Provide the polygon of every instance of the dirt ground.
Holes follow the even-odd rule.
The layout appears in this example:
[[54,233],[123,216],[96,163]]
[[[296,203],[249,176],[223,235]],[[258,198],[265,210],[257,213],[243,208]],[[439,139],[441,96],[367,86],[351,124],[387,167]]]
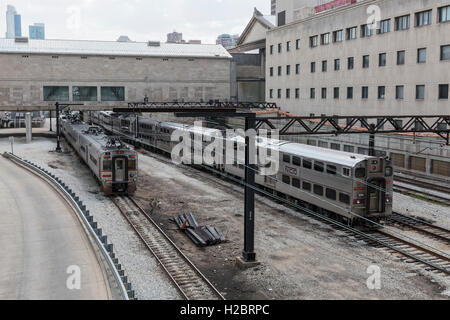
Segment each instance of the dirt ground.
[[[224,294],[229,299],[447,299],[445,281],[441,281],[418,266],[404,263],[396,256],[382,249],[374,249],[326,225],[258,196],[256,204],[256,219],[255,246],[258,260],[262,263],[259,267],[243,271],[235,267],[235,258],[241,255],[243,244],[243,190],[239,187],[222,181],[208,174],[189,168],[176,166],[163,156],[139,155],[140,174],[139,186],[136,198],[147,208],[153,208],[153,217],[168,233],[177,244],[199,268]],[[190,212],[194,213],[200,225],[208,225],[219,227],[230,242],[218,246],[198,248],[183,234],[176,227],[170,220],[176,215]],[[381,267],[382,290],[369,290],[367,284],[368,277],[367,268],[373,265]]]

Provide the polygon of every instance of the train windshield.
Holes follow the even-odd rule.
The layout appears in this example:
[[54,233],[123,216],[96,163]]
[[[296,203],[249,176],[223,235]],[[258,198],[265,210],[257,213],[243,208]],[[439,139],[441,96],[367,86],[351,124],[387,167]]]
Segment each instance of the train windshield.
[[366,169],[364,168],[357,168],[355,171],[355,177],[358,178],[362,178],[366,176]]
[[110,160],[106,160],[104,161],[103,162],[103,170],[106,171],[112,171],[112,161]]
[[129,160],[128,163],[128,168],[131,172],[132,171],[136,170],[136,160]]

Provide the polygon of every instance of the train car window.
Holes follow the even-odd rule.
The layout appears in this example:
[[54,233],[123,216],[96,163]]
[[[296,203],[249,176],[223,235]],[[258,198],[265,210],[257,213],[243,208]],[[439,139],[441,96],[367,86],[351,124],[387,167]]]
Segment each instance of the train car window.
[[314,185],[314,192],[316,195],[323,196],[324,194],[324,188],[322,186],[318,185]]
[[314,164],[314,170],[320,172],[324,172],[324,165],[325,167],[324,163],[315,161]]
[[128,163],[128,170],[134,170],[132,171],[136,170],[136,160],[129,160]]
[[300,189],[301,188],[301,184],[299,179],[293,178],[292,181],[292,185],[296,188]]
[[293,157],[293,165],[298,166],[300,167],[301,165],[301,159],[298,157]]
[[339,201],[342,203],[349,205],[350,203],[350,196],[346,194],[342,193],[340,193],[339,196]]
[[103,162],[103,171],[111,171],[112,169],[112,161],[110,160],[106,160],[104,161]]
[[326,192],[326,196],[328,199],[333,200],[335,201],[337,198],[337,194],[336,190],[332,189],[328,189],[327,187]]
[[351,176],[351,169],[347,168],[343,168],[343,175],[349,177]]
[[283,155],[283,162],[291,164],[289,163],[291,163],[291,159],[290,155]]
[[117,160],[116,165],[117,170],[122,170],[123,168],[123,161],[118,161]]
[[332,165],[327,165],[327,173],[330,174],[336,175],[337,173],[337,167]]
[[311,187],[312,187],[311,183],[305,182],[303,182],[303,190],[311,192],[309,191],[311,191]]
[[303,162],[303,168],[310,169],[312,169],[312,161],[310,160],[304,159]]
[[290,186],[291,182],[291,178],[289,176],[283,175],[282,178],[282,182],[286,184],[289,184]]
[[355,171],[355,177],[358,178],[362,178],[366,176],[366,169],[364,168],[357,168]]
[[389,166],[387,167],[386,168],[386,175],[387,177],[391,177],[393,174],[393,168]]

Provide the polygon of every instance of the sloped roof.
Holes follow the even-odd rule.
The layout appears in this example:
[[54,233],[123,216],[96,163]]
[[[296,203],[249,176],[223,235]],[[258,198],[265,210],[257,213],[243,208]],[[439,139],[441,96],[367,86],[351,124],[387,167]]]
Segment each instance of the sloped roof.
[[[241,36],[238,41],[237,46],[238,46],[242,45],[245,41],[245,40],[252,31],[256,23],[261,23],[262,27],[268,30],[275,28],[275,20],[276,20],[275,16],[265,16],[259,11],[255,8],[254,9],[254,13],[252,18],[244,30]],[[264,39],[259,39],[261,40],[265,40],[265,36]]]
[[76,40],[46,40],[28,39],[28,43],[16,42],[15,39],[0,39],[0,53],[40,54],[47,54],[62,55],[66,54],[83,55],[129,56],[147,57],[188,57],[211,58],[231,58],[231,56],[224,47],[220,45],[196,44],[185,44],[161,43],[160,46],[150,46],[145,42],[128,42],[106,41]]

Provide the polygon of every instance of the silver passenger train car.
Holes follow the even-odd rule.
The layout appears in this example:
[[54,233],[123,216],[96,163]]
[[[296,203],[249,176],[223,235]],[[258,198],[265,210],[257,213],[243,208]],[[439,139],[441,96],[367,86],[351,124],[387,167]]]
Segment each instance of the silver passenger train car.
[[[385,157],[374,157],[325,149],[317,147],[285,141],[266,139],[258,139],[258,145],[279,154],[279,170],[276,175],[268,176],[256,175],[256,182],[260,188],[291,199],[310,209],[321,213],[339,217],[351,224],[355,224],[365,219],[379,221],[387,218],[392,215],[393,205],[393,168],[390,160]],[[94,122],[117,135],[121,134],[125,138],[138,145],[155,148],[170,153],[175,144],[171,139],[171,135],[174,130],[186,130],[192,134],[197,133],[201,130],[203,135],[213,135],[216,130],[160,121],[143,117],[130,117],[109,113],[96,113],[93,117]],[[232,175],[244,178],[245,167],[237,162],[233,164],[226,164],[212,165],[217,169]],[[234,137],[236,147],[242,152],[244,147],[244,139],[240,137]]]
[[134,194],[137,188],[138,168],[138,157],[136,152],[125,145],[117,138],[112,138],[105,135],[100,127],[90,126],[70,117],[61,116],[61,132],[65,137],[92,172],[99,182],[105,195],[122,194]]

